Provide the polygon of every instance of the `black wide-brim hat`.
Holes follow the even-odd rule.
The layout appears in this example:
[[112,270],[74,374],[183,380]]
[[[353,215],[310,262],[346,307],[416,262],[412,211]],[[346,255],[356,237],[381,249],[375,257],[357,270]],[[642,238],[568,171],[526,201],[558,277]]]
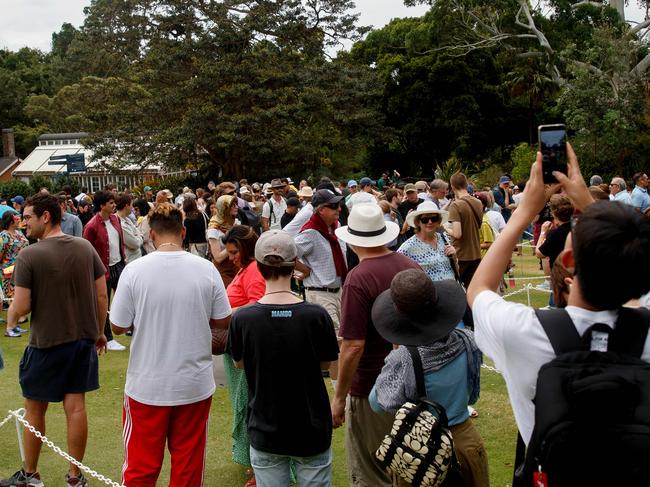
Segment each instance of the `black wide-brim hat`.
[[421,301],[420,305],[404,311],[397,307],[393,298],[393,292],[390,288],[380,294],[376,299],[372,309],[372,320],[379,334],[390,343],[409,346],[422,346],[430,344],[448,335],[457,325],[461,320],[467,307],[466,295],[461,285],[453,279],[432,282],[435,293],[430,293],[434,298],[431,302]]

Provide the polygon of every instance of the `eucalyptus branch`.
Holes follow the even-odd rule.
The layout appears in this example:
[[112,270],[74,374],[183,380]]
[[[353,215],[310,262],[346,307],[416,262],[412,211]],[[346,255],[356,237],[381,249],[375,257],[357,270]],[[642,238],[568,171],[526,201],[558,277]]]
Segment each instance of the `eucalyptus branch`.
[[626,35],[628,36],[632,36],[634,35],[645,28],[649,27],[650,25],[650,17],[642,22],[636,25],[628,30]]
[[[516,25],[532,32],[537,39],[541,47],[550,54],[555,53],[545,35],[537,28],[529,8],[527,0],[518,0],[520,7],[516,15],[515,21]],[[523,12],[526,18],[526,23],[522,22],[520,17]]]
[[650,53],[644,57],[631,71],[630,74],[640,77],[641,76],[649,69],[650,69]]
[[423,55],[429,54],[434,52],[449,51],[462,51],[454,56],[463,56],[474,50],[487,48],[488,47],[492,47],[499,44],[505,40],[515,38],[536,38],[536,36],[531,34],[515,34],[502,33],[473,42],[469,42],[459,45],[448,45],[426,50],[427,51],[416,52],[416,54]]
[[586,0],[582,0],[582,1],[576,3],[572,5],[571,4],[571,9],[574,10],[580,7],[585,6],[603,7],[604,5],[602,2]]

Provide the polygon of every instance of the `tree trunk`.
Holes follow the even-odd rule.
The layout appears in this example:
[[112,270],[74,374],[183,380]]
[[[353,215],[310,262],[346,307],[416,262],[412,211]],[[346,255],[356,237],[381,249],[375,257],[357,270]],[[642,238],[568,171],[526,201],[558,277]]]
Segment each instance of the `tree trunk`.
[[609,4],[611,8],[614,8],[618,13],[622,21],[625,22],[625,13],[624,9],[625,5],[625,0],[610,0]]

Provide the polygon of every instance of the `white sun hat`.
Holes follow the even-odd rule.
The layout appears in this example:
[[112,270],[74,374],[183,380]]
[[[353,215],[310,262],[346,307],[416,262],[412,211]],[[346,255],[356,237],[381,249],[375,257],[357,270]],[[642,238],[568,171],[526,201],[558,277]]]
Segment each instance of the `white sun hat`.
[[400,230],[398,225],[393,222],[385,221],[382,209],[378,204],[362,204],[353,206],[348,218],[348,225],[335,229],[336,236],[348,244],[360,247],[376,247],[388,244],[398,236]]
[[430,201],[424,201],[423,203],[419,204],[416,210],[409,213],[406,218],[406,223],[411,227],[415,227],[415,220],[417,216],[425,214],[439,214],[441,217],[441,226],[443,226],[448,222],[448,218],[449,214],[448,211],[438,209],[437,205]]

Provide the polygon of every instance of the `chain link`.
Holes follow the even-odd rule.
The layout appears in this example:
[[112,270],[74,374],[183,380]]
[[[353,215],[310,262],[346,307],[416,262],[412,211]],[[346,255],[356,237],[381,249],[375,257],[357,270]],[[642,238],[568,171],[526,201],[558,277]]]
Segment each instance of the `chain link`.
[[482,364],[481,367],[489,371],[502,375],[500,371],[496,368],[488,365],[486,364]]
[[35,428],[17,411],[9,411],[9,416],[0,423],[0,427],[6,423],[11,417],[14,417],[47,446],[60,456],[79,468],[82,471],[108,485],[112,487],[125,487],[120,484],[82,464],[60,448]]
[[0,428],[10,421],[14,416],[11,412],[8,416],[3,419],[0,423]]

